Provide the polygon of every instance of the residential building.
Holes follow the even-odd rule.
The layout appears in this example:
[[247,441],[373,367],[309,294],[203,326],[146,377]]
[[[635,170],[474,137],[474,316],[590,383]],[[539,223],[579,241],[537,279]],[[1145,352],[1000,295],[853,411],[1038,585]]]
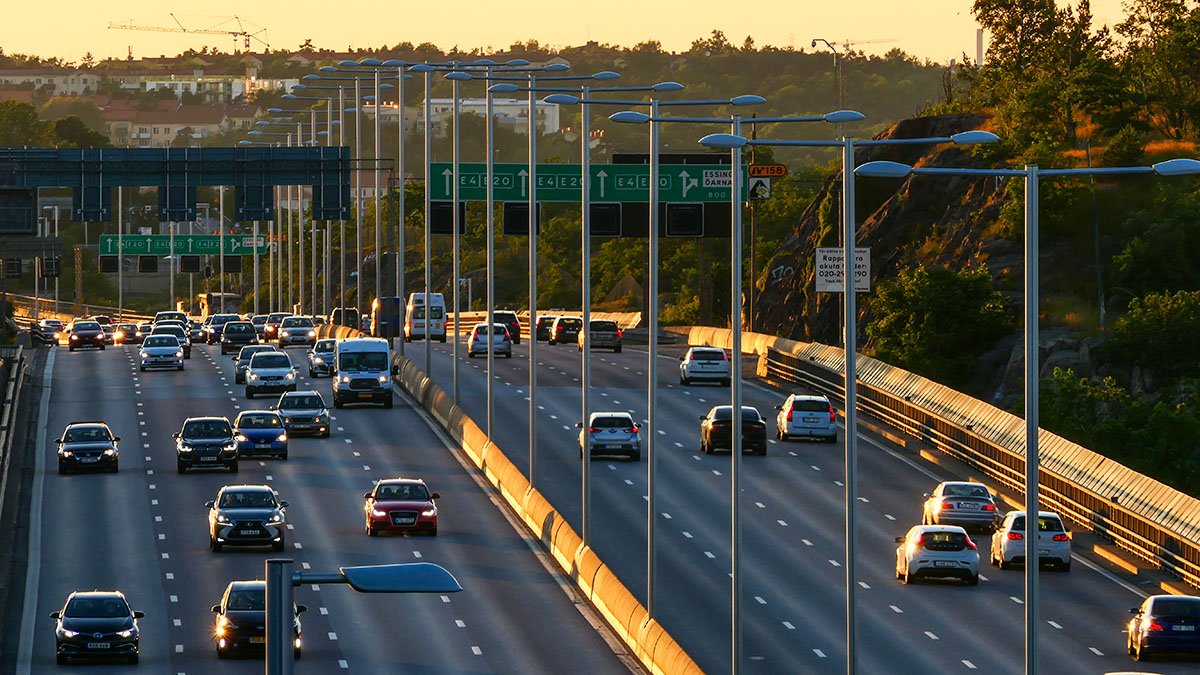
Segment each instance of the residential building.
[[49,69],[0,69],[0,85],[17,86],[32,86],[36,89],[45,89],[53,96],[78,96],[95,93],[101,76],[93,72],[81,70]]

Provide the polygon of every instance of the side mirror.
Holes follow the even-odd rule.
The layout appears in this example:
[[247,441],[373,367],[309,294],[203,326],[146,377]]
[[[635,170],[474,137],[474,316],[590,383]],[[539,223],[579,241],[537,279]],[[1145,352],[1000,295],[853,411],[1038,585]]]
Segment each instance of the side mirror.
[[776,406],[775,405],[774,410],[781,411],[783,410],[782,406]]
[[273,411],[278,410],[278,406],[273,404],[268,408]]
[[278,503],[281,508],[285,508],[289,506],[289,502],[285,500],[283,500]]
[[399,365],[397,364],[393,364],[391,368],[391,373],[393,376],[398,375],[399,371]]
[[56,438],[54,441],[55,443],[60,444],[64,442],[62,438]]
[[682,356],[679,359],[680,362],[682,362],[686,360],[686,358]]
[[584,423],[575,423],[574,426],[576,428],[582,429],[584,425],[582,424]]
[[699,416],[698,419],[702,421],[706,420],[708,418],[705,416]]
[[145,613],[142,611],[133,611],[132,615],[134,619],[140,619],[145,617]]
[[216,503],[212,500],[210,500],[205,502],[204,506],[207,508],[212,509]]
[[441,498],[441,496],[439,492],[434,492],[430,495],[432,500],[436,500]]
[[923,497],[925,498],[929,498],[930,496],[930,494],[928,493],[923,493]]
[[215,613],[220,613],[221,610],[220,605],[214,605],[211,607],[211,611]]
[[[1134,607],[1129,609],[1129,613],[1132,615],[1136,615],[1140,613],[1140,607]],[[57,615],[56,611],[52,616]]]
[[308,610],[307,606],[302,604],[298,604],[297,606],[296,604],[296,612],[297,614],[306,612]]
[[112,441],[114,442],[118,442],[122,439],[119,436],[117,437],[113,437]]
[[366,492],[363,496],[365,499],[369,499],[372,497],[372,493],[370,492]]
[[60,613],[59,611],[55,611],[51,613],[50,612],[49,617],[56,620],[60,618]]
[[894,539],[894,543],[901,544],[905,542],[905,537],[901,536],[902,537],[897,537]]
[[180,432],[173,432],[172,435],[172,437],[177,439],[180,438]]
[[231,356],[231,361],[237,362],[239,357],[237,356],[233,356],[232,358]]

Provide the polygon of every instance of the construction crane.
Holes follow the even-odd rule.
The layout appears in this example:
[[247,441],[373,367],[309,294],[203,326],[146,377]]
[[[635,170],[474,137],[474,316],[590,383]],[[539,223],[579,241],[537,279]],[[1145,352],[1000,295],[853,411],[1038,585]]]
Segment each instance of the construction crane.
[[840,42],[844,52],[848,52],[852,46],[866,44],[875,44],[892,43],[898,41],[895,39],[885,39],[857,40],[847,39]]
[[[265,50],[269,50],[269,45],[266,39],[268,29],[256,26],[259,30],[249,31],[243,26],[242,21],[238,16],[230,17],[208,28],[192,29],[186,28],[172,12],[170,15],[177,25],[176,27],[143,26],[134,24],[131,20],[127,22],[109,22],[108,29],[114,29],[159,32],[166,32],[211,35],[226,35],[234,38],[234,51],[237,52],[239,41],[245,50],[249,51],[252,39],[262,44]],[[230,24],[236,24],[236,31]]]

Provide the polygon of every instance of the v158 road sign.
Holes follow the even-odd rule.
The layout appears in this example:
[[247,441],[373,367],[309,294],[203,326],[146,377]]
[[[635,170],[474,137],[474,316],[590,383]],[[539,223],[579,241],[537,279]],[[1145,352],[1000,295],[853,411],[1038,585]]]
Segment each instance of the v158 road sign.
[[781,178],[787,176],[787,169],[786,165],[780,164],[752,164],[748,166],[748,175],[752,178]]
[[[171,235],[128,235],[121,238],[121,253],[128,255],[171,255]],[[200,254],[215,255],[220,254],[220,235],[174,235],[174,254]],[[251,255],[265,253],[267,249],[264,236],[255,237],[251,235],[225,235],[223,255]],[[118,253],[118,237],[114,235],[100,235],[100,255],[114,255]]]
[[[727,165],[674,164],[660,166],[659,181],[659,201],[664,202],[726,202],[730,201],[731,167]],[[598,202],[649,202],[649,166],[645,164],[592,164],[590,168],[590,192],[592,200]],[[540,164],[536,166],[537,197],[540,202],[578,202],[581,198],[580,164]],[[514,163],[494,164],[494,199],[498,202],[527,200],[529,196],[529,174],[527,165]],[[486,163],[460,163],[459,199],[467,201],[486,201]],[[434,201],[452,200],[453,164],[436,162],[431,165],[430,199]],[[742,184],[745,199],[746,181],[743,173]]]

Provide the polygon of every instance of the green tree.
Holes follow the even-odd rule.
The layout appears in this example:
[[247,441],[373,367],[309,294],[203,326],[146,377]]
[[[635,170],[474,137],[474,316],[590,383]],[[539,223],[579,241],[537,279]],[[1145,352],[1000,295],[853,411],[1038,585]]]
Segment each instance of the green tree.
[[1200,10],[1188,8],[1184,0],[1128,0],[1125,4],[1127,19],[1115,29],[1127,40],[1122,62],[1130,95],[1140,99],[1141,122],[1168,138],[1181,139],[1193,136],[1200,127],[1200,65],[1194,55],[1200,47]]
[[89,127],[79,118],[72,115],[55,121],[52,126],[57,147],[89,148],[108,147],[112,146],[109,140],[104,134]]
[[40,107],[39,117],[44,120],[53,121],[73,116],[84,122],[88,128],[98,131],[104,131],[104,121],[100,110],[91,99],[79,97],[53,97]]
[[1108,343],[1109,354],[1119,362],[1151,369],[1166,382],[1200,376],[1200,351],[1195,348],[1196,336],[1200,334],[1200,291],[1180,291],[1161,293],[1151,293],[1131,301],[1128,313],[1113,324]]
[[964,385],[978,356],[1011,328],[1012,322],[1006,310],[1002,296],[992,288],[990,276],[985,267],[967,270],[920,266],[901,270],[896,279],[880,283],[875,297],[870,304],[871,318],[866,330],[870,344],[878,358],[892,364],[921,374],[951,386]]
[[31,104],[10,100],[0,101],[0,147],[45,146],[49,144],[49,130],[47,125],[39,119],[36,109]]

